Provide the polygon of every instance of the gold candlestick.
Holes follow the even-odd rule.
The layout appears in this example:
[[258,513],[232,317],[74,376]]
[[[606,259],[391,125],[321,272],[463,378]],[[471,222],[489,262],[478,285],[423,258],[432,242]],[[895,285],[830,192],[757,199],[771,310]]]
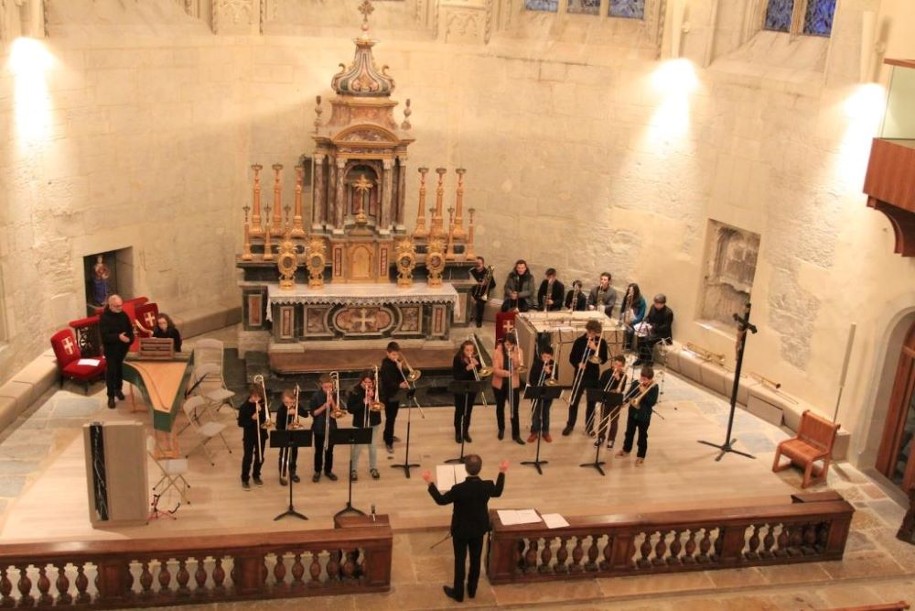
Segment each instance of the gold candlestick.
[[[264,231],[264,251],[262,259],[266,261],[272,261],[274,258],[272,251],[271,237],[272,231]],[[269,219],[271,209],[269,205],[265,207],[265,213]]]
[[259,164],[254,164],[251,167],[254,172],[253,203],[251,235],[259,237],[264,233],[261,221],[260,181],[259,172],[262,170],[263,166]]
[[251,208],[247,205],[242,208],[244,211],[244,235],[243,252],[240,259],[247,261],[252,260],[253,257],[251,253],[250,244],[250,238],[248,212]]
[[446,168],[437,168],[436,171],[438,175],[438,182],[436,190],[436,203],[431,222],[430,238],[442,238],[445,234],[443,227],[443,200],[444,192],[443,179],[446,172]]
[[303,227],[303,206],[302,197],[304,177],[304,167],[300,163],[296,168],[295,207],[291,236],[299,238],[305,237],[305,231]]
[[464,260],[473,260],[476,256],[474,250],[474,218],[475,208],[469,208],[469,224],[467,240],[464,252]]
[[421,180],[419,194],[418,210],[415,230],[413,234],[413,239],[423,239],[428,237],[429,233],[425,226],[426,181],[426,175],[430,169],[426,167],[420,167],[418,170],[421,176]]
[[458,183],[456,191],[456,210],[455,214],[453,235],[455,239],[460,240],[466,236],[463,227],[463,198],[464,192],[463,177],[466,172],[466,168],[458,168],[454,171],[458,174]]
[[274,195],[274,203],[273,207],[274,213],[270,229],[271,234],[278,237],[283,235],[282,222],[282,190],[280,173],[283,167],[282,164],[274,164],[272,167],[275,172]]
[[455,217],[455,207],[448,207],[449,217],[449,228],[447,246],[445,258],[447,260],[455,260],[454,243],[455,225],[454,221]]
[[374,183],[365,176],[365,174],[361,174],[357,180],[353,183],[353,187],[356,192],[358,199],[358,208],[355,221],[360,227],[366,225],[368,220],[364,210],[365,206],[365,199],[368,192],[374,187]]

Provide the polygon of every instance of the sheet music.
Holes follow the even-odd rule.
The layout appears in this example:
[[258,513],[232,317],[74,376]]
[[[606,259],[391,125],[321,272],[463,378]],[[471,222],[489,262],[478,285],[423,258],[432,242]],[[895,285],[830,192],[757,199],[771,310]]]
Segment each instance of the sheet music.
[[80,366],[84,366],[97,367],[100,363],[100,359],[88,358],[80,358],[77,364]]
[[553,514],[543,514],[542,517],[543,521],[547,527],[547,528],[551,529],[567,527],[570,525],[561,514],[555,513]]
[[537,523],[541,522],[541,518],[535,509],[525,509],[521,510],[498,510],[497,513],[503,525],[508,526],[513,525]]
[[436,485],[440,492],[445,492],[451,489],[455,484],[463,482],[467,476],[465,465],[461,462],[456,464],[445,464],[436,466]]

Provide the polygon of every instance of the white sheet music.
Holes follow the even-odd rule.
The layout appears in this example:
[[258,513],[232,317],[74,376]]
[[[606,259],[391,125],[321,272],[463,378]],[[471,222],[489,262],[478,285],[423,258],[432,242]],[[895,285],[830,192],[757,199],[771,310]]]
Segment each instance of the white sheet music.
[[544,514],[541,516],[546,526],[550,529],[561,528],[569,526],[569,524],[561,514],[555,513],[553,514]]
[[503,525],[507,526],[512,525],[535,523],[541,522],[541,518],[535,509],[525,509],[521,510],[498,510],[497,513]]
[[86,366],[97,367],[100,363],[100,359],[88,358],[79,359],[77,364],[80,366]]
[[445,464],[436,466],[436,485],[440,492],[446,492],[452,488],[455,484],[463,482],[467,476],[467,472],[464,463],[459,463],[455,464]]

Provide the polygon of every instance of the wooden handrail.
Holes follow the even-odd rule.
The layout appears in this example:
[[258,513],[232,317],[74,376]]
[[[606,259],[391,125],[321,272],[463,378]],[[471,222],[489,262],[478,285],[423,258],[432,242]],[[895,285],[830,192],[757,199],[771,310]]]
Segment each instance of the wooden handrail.
[[386,591],[390,588],[393,535],[386,516],[377,516],[377,523],[334,529],[234,535],[191,536],[170,538],[80,542],[20,543],[0,546],[0,607],[30,606],[45,607],[56,606],[124,607],[155,606],[188,602],[211,602]]
[[828,493],[797,495],[783,504],[763,506],[574,517],[568,517],[569,527],[548,530],[542,523],[507,526],[502,525],[497,513],[493,512],[487,574],[492,584],[528,581],[698,570],[842,559],[854,508],[836,493]]

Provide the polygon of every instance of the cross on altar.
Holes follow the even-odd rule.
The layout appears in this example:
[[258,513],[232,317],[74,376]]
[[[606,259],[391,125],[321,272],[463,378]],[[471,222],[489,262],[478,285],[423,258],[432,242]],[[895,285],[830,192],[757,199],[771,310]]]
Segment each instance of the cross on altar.
[[[369,316],[365,308],[361,308],[359,316],[355,318],[353,322],[354,326],[359,325],[360,327],[357,331],[366,332],[372,330],[376,321],[376,316]],[[369,324],[373,325],[370,330]]]
[[66,337],[62,343],[65,350],[68,355],[74,354],[74,350],[75,346],[73,341],[70,337]]
[[144,315],[144,321],[147,325],[148,328],[152,329],[156,324],[156,317],[152,311],[147,311]]

